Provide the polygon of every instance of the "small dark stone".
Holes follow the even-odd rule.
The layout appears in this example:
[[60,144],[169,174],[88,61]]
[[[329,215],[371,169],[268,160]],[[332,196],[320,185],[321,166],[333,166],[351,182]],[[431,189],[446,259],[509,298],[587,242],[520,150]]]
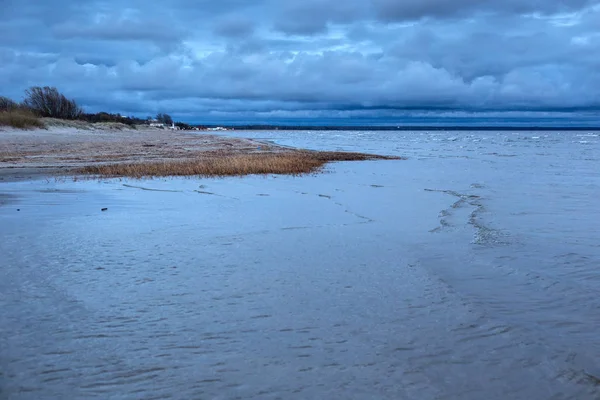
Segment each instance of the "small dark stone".
[[17,211],[20,211],[20,209],[17,209]]
[[109,209],[107,208],[102,208],[101,211],[106,211]]

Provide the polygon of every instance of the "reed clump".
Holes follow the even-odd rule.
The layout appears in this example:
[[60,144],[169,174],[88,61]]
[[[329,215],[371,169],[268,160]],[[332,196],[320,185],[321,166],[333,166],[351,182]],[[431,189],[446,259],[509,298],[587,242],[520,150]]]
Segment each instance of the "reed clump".
[[0,111],[0,126],[6,126],[21,129],[25,129],[44,128],[45,126],[41,119],[31,111],[27,109],[23,108],[12,108],[4,111]]
[[86,166],[74,172],[81,174],[103,177],[129,177],[136,178],[182,176],[219,177],[270,174],[299,175],[319,172],[326,163],[340,161],[357,161],[383,159],[398,159],[400,158],[357,153],[335,152],[297,151],[288,152],[244,154],[216,156],[206,156],[195,159],[179,161],[148,162],[134,163],[101,164]]

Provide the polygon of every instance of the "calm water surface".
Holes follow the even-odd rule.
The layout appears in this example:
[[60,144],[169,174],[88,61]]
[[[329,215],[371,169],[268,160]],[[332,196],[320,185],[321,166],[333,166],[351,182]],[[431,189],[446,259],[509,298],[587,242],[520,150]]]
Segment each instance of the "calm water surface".
[[227,179],[112,180],[99,182],[45,181],[0,184],[0,398],[15,399],[164,399],[600,399],[600,204],[600,133],[596,132],[235,132],[231,133],[303,148],[360,151],[407,156],[408,160],[331,164],[324,174],[302,177],[254,177]]

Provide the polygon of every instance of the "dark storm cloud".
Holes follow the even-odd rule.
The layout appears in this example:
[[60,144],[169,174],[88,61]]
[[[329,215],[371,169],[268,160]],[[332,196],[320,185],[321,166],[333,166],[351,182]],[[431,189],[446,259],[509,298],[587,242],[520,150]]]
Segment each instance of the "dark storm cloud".
[[259,0],[252,2],[244,0],[150,2],[139,0],[90,1],[60,0],[53,2],[3,0],[0,20],[0,86],[4,95],[18,98],[29,85],[54,85],[89,109],[142,114],[165,111],[186,116],[206,114],[228,116],[236,114],[271,116],[378,115],[416,110],[527,111],[570,111],[600,110],[600,1],[447,0]]
[[98,22],[91,22],[85,25],[81,25],[77,23],[67,23],[54,26],[53,33],[57,39],[84,39],[99,40],[122,41],[139,41],[164,42],[179,42],[185,36],[183,30],[177,26],[172,27],[159,20],[130,20],[128,19],[116,20],[107,17],[104,21]]
[[227,16],[219,20],[214,27],[214,32],[218,35],[231,38],[244,38],[252,35],[254,30],[254,22],[250,19],[240,15],[233,15],[231,16]]
[[356,0],[345,1],[317,0],[310,0],[300,1],[297,0],[293,1],[274,2],[276,12],[274,24],[275,29],[291,35],[312,35],[327,32],[329,22],[338,23],[350,23],[360,18],[362,12],[368,9],[364,6],[364,2]]
[[498,13],[518,15],[530,13],[551,14],[577,11],[597,3],[592,0],[504,0],[458,0],[454,1],[442,0],[373,0],[377,15],[384,20],[409,20],[427,17],[446,18],[446,17],[467,16],[480,13]]

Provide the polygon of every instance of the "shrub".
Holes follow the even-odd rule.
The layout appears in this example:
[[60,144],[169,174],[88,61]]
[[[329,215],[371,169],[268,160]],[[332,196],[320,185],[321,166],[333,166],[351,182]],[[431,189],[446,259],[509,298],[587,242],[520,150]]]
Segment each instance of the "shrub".
[[162,123],[166,125],[171,125],[173,122],[173,120],[171,116],[167,114],[165,114],[159,113],[158,115],[157,113],[156,119],[157,121]]
[[17,109],[19,107],[17,103],[11,99],[3,96],[0,96],[0,112],[3,111],[8,111]]
[[78,119],[83,113],[82,109],[78,106],[74,100],[69,100],[55,88],[46,86],[47,87],[32,87],[25,91],[26,97],[23,104],[41,117],[47,117],[65,119]]
[[119,114],[112,114],[104,112],[100,112],[95,114],[82,114],[79,119],[92,123],[120,123],[128,125],[132,127],[136,124],[143,124],[145,121],[139,118],[122,116]]
[[8,126],[21,129],[36,128],[44,128],[44,125],[38,117],[32,112],[30,110],[24,109],[15,108],[15,109],[4,111],[0,111],[0,126]]

